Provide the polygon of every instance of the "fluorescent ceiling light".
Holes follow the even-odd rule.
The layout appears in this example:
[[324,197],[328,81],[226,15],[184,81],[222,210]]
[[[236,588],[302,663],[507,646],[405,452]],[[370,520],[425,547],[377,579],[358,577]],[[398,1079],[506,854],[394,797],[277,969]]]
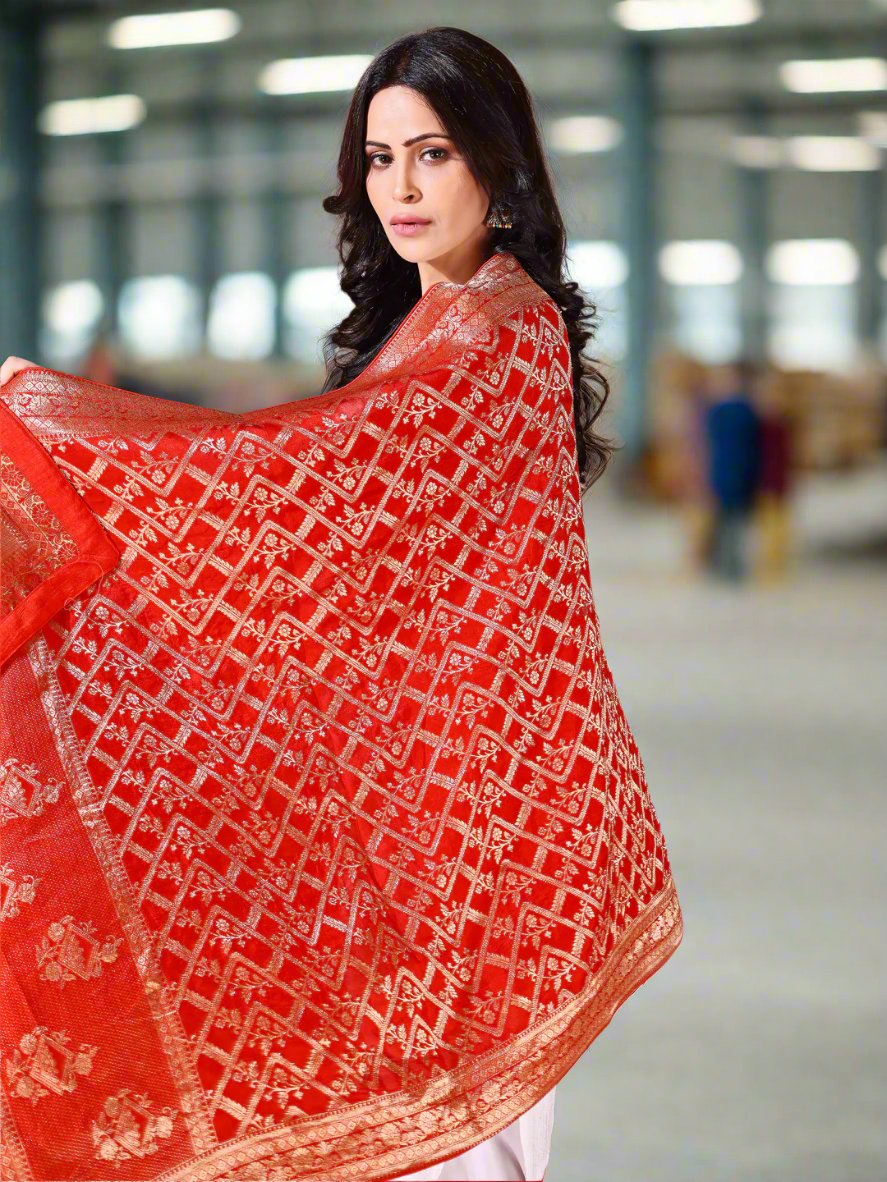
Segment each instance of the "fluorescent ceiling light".
[[880,169],[882,158],[880,150],[874,145],[861,138],[849,136],[794,136],[788,138],[785,143],[787,162],[795,167],[812,171],[871,171]]
[[103,299],[97,284],[91,280],[78,280],[60,284],[49,290],[44,296],[42,302],[43,316],[51,330],[62,334],[69,333],[81,334],[90,330],[100,318],[103,308]]
[[650,31],[683,28],[695,28],[745,25],[758,20],[762,14],[760,0],[620,0],[611,10],[612,17],[625,28],[634,31]]
[[779,70],[780,81],[788,90],[798,93],[818,93],[879,90],[887,88],[887,60],[875,57],[860,57],[843,59],[791,60],[780,63]]
[[859,260],[856,250],[849,241],[838,239],[797,239],[775,243],[769,248],[766,258],[766,271],[773,282],[795,286],[828,286],[852,284],[859,275]]
[[743,269],[741,254],[731,242],[716,240],[690,240],[671,242],[662,247],[659,253],[659,268],[662,275],[668,282],[677,285],[727,284],[738,281]]
[[628,263],[624,250],[614,241],[578,241],[569,245],[567,250],[568,267],[571,277],[588,291],[605,291],[617,287],[626,281],[628,274]]
[[[812,171],[871,171],[880,169],[882,160],[877,142],[872,142],[873,137],[859,136],[794,136],[782,138],[766,136],[736,135],[731,138],[729,152],[732,158],[746,167],[771,168],[786,166]],[[887,115],[880,133],[887,138]]]
[[107,33],[107,41],[113,48],[126,49],[216,42],[226,40],[237,34],[241,27],[241,18],[236,12],[225,8],[210,8],[197,10],[129,16],[118,19],[109,26]]
[[162,359],[186,357],[202,350],[204,334],[201,295],[194,283],[175,273],[132,277],[122,284],[119,300],[119,330],[122,344],[138,357]]
[[261,272],[239,272],[221,276],[210,293],[206,332],[209,348],[216,356],[234,359],[263,359],[273,352],[276,287],[270,276]]
[[41,111],[38,122],[40,130],[46,134],[55,135],[88,134],[126,130],[140,123],[146,116],[146,105],[139,96],[131,94],[120,94],[95,98],[85,98],[50,102]]
[[785,162],[785,146],[781,138],[759,135],[733,135],[730,141],[729,153],[736,162],[746,167],[755,168],[776,168]]
[[269,94],[293,94],[351,90],[373,58],[369,55],[328,55],[330,56],[286,59],[281,59],[271,62],[261,71],[258,81],[259,88]]
[[861,137],[871,143],[887,149],[887,112],[877,111],[858,112],[858,119]]
[[551,123],[550,140],[553,148],[561,153],[574,154],[604,152],[614,147],[622,138],[621,125],[613,118],[595,115],[558,118]]

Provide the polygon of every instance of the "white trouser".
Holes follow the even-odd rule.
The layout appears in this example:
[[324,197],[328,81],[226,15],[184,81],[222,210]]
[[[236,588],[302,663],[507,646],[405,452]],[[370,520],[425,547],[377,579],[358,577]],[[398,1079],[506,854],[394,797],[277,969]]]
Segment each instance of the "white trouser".
[[553,1088],[525,1113],[492,1137],[450,1159],[417,1171],[397,1176],[392,1182],[469,1182],[480,1179],[484,1182],[541,1182],[549,1158],[553,1128],[555,1088]]

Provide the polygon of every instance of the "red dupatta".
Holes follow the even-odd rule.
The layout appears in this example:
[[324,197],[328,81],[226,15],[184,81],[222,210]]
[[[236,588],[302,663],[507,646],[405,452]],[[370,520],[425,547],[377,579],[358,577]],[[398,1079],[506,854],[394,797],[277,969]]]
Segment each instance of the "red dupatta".
[[640,757],[603,652],[591,588],[576,459],[569,347],[561,311],[510,253],[496,253],[463,285],[435,283],[362,376],[336,392],[240,415],[149,397],[35,366],[0,387],[2,560],[0,814],[3,841],[2,1070],[4,1177],[41,1180],[122,1178],[190,1182],[250,1179],[384,1179],[452,1157],[502,1129],[554,1087],[632,993],[678,948],[683,919]]

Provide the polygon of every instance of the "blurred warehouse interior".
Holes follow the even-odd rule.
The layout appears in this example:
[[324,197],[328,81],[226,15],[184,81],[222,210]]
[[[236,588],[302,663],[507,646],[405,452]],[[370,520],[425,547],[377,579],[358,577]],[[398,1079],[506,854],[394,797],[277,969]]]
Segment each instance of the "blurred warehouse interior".
[[883,0],[574,0],[546,8],[511,1],[400,8],[382,2],[320,4],[257,0],[226,7],[80,0],[7,0],[3,22],[1,350],[57,367],[233,410],[314,392],[323,380],[318,338],[351,307],[338,285],[332,221],[319,202],[334,186],[339,137],[350,88],[377,49],[404,31],[434,23],[465,24],[510,54],[535,96],[570,237],[569,271],[599,306],[594,352],[611,378],[610,427],[623,445],[615,466],[643,490],[668,499],[683,495],[688,400],[714,370],[738,361],[754,362],[794,422],[800,470],[839,469],[874,462],[883,446],[887,340],[887,2]]
[[883,925],[887,600],[887,0],[497,0],[394,4],[370,0],[237,0],[216,8],[172,1],[6,0],[0,7],[0,351],[127,388],[240,411],[317,393],[324,377],[319,339],[351,306],[338,287],[334,223],[320,203],[335,187],[335,167],[350,90],[373,54],[403,33],[446,23],[486,37],[510,56],[534,95],[570,240],[568,267],[598,307],[599,329],[591,350],[613,386],[602,426],[622,447],[586,501],[591,570],[608,653],[663,822],[687,921],[683,949],[635,998],[561,1083],[549,1182],[872,1182],[887,1177],[883,1113],[885,1045]]

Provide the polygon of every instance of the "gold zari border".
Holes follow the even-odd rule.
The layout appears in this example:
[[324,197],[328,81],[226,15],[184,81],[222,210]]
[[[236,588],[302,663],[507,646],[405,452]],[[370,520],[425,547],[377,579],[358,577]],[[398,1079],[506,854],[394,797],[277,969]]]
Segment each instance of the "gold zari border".
[[[459,1073],[450,1073],[429,1085],[421,1098],[404,1099],[402,1092],[350,1107],[348,1111],[305,1120],[287,1130],[275,1130],[226,1144],[158,1177],[157,1182],[284,1182],[294,1178],[330,1182],[344,1182],[349,1179],[383,1180],[454,1157],[496,1134],[539,1101],[561,1079],[608,1024],[621,1005],[676,952],[683,935],[683,921],[673,877],[669,874],[661,892],[630,922],[597,972],[591,988],[515,1039],[505,1049],[483,1057]],[[444,1107],[455,1127],[430,1137],[424,1133],[422,1116]]]

